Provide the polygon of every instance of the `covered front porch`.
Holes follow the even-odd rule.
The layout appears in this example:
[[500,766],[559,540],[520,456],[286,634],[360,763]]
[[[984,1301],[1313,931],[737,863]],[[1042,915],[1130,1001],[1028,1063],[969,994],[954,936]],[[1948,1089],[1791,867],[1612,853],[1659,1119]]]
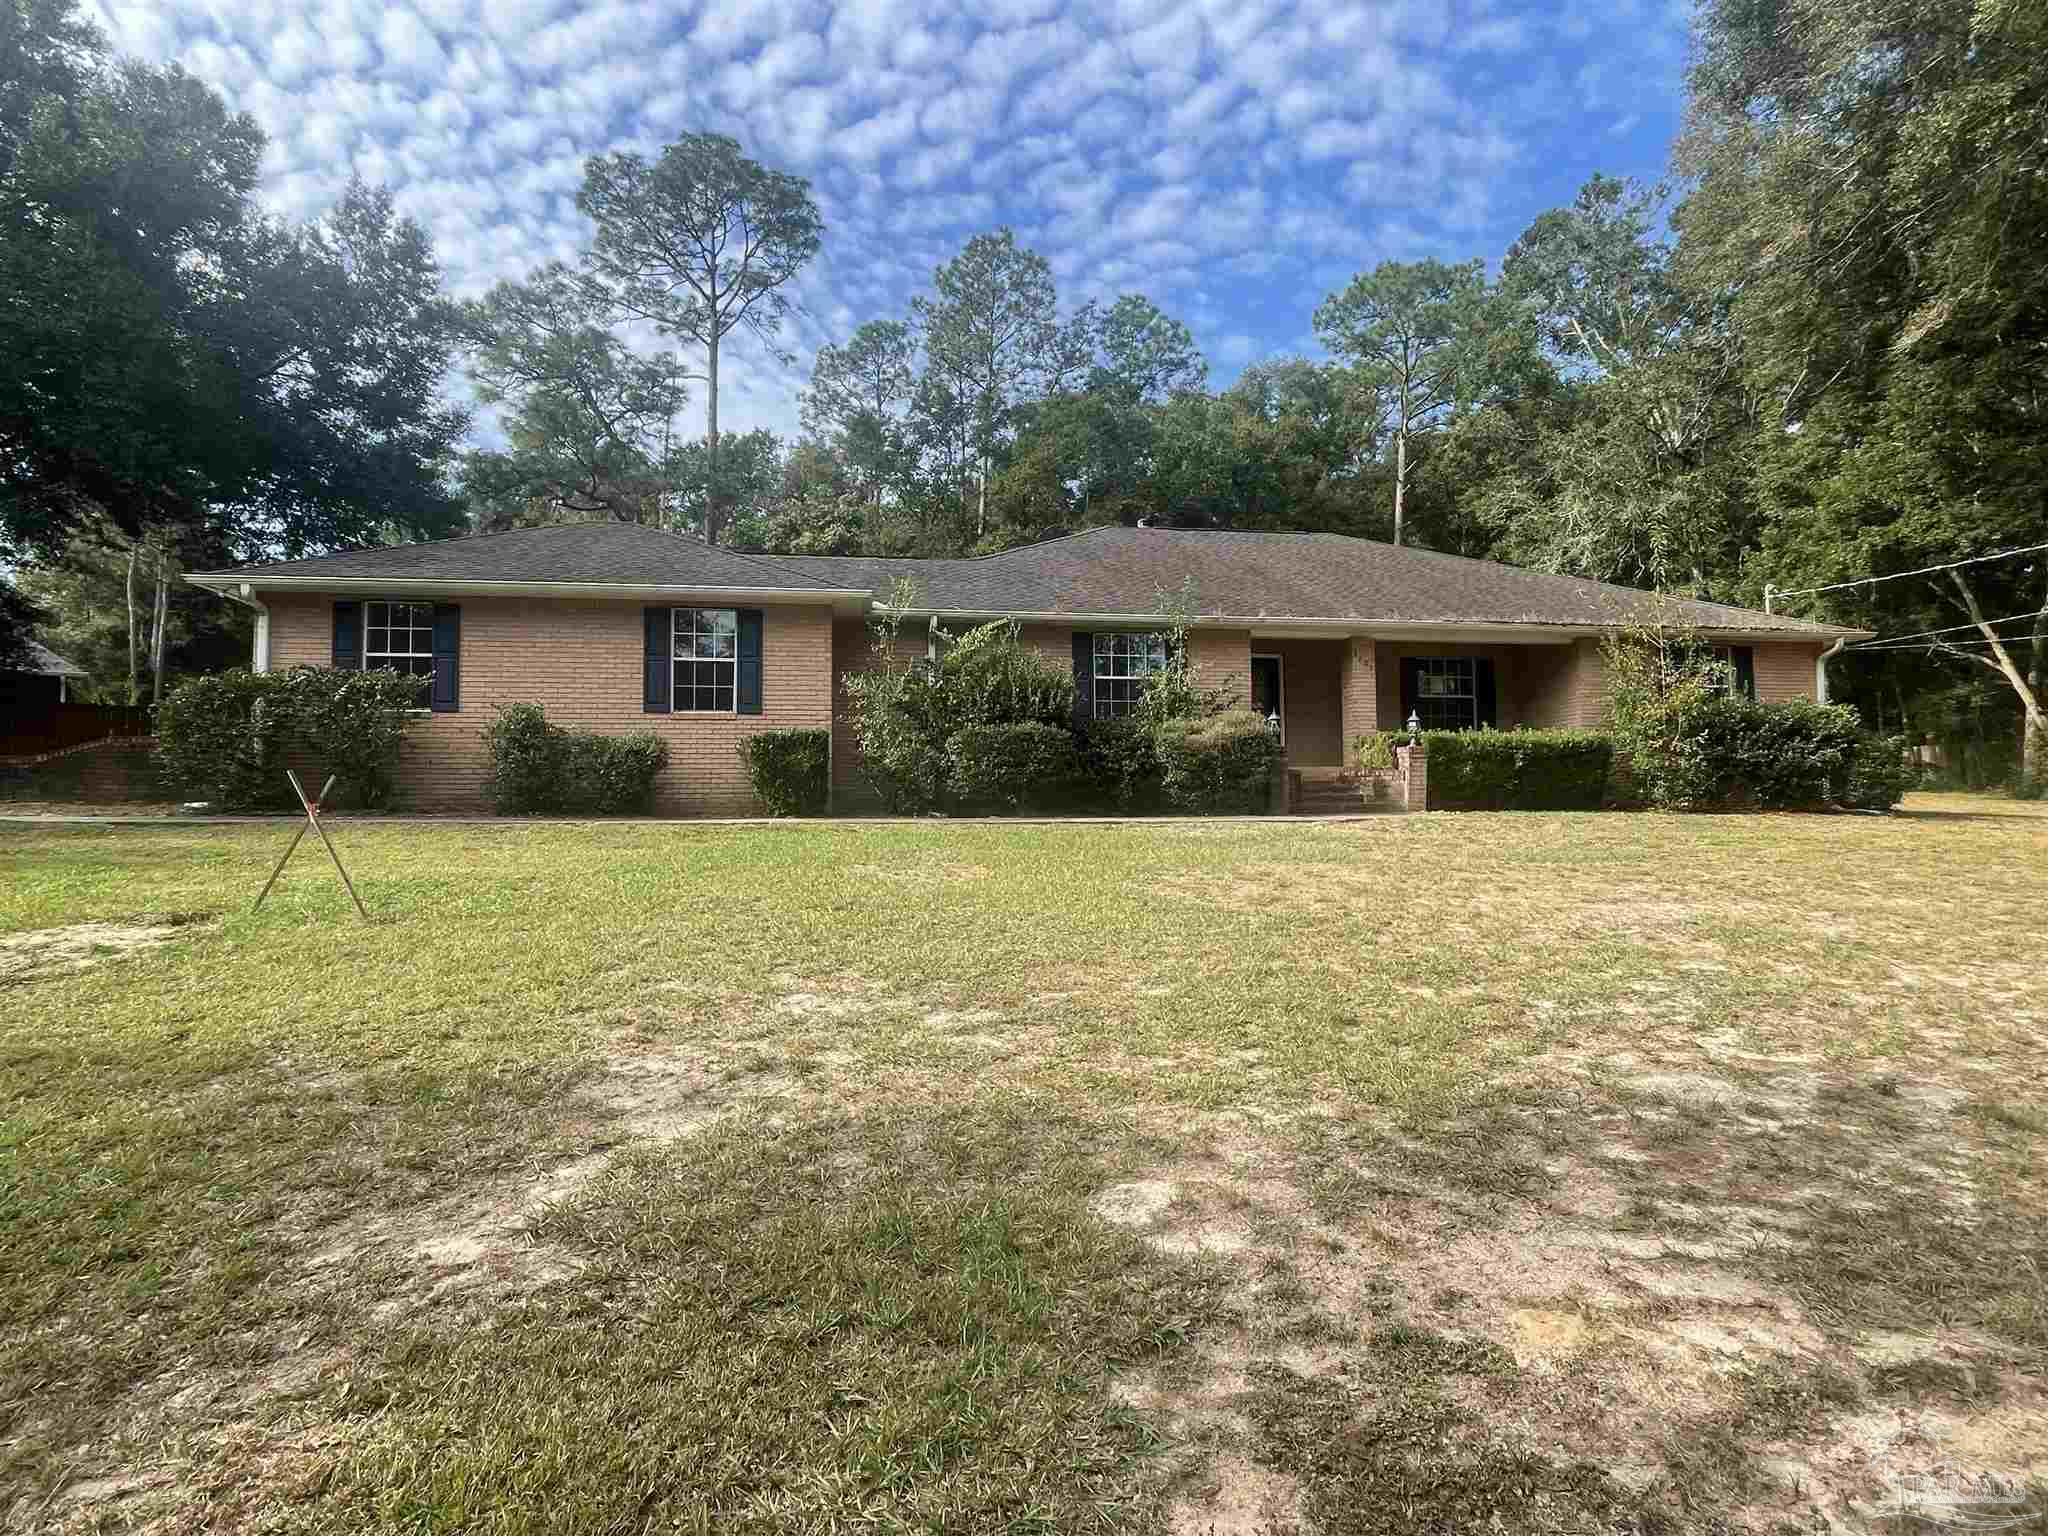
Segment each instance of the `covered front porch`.
[[1412,714],[1426,730],[1534,727],[1589,727],[1597,724],[1605,703],[1597,641],[1582,635],[1538,644],[1456,634],[1394,639],[1373,635],[1266,633],[1254,630],[1248,637],[1247,661],[1252,706],[1278,720],[1290,783],[1298,785],[1299,809],[1355,803],[1355,741],[1366,732],[1403,729]]

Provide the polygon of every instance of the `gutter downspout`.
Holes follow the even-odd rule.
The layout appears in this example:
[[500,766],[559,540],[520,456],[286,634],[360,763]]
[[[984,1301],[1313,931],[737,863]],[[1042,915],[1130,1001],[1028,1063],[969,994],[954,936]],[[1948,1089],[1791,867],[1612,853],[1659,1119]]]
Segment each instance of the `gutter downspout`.
[[252,587],[245,583],[241,589],[241,599],[257,610],[252,641],[252,672],[267,673],[270,669],[270,613],[266,605],[254,595]]
[[1816,700],[1819,704],[1826,705],[1829,701],[1827,665],[1830,658],[1841,653],[1848,643],[1847,636],[1838,638],[1832,645],[1818,656],[1815,664]]

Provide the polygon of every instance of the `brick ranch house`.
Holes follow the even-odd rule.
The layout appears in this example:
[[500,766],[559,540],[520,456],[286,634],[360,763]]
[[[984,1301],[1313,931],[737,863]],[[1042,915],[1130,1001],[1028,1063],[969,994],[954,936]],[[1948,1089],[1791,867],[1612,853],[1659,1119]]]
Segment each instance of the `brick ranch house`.
[[1825,697],[1825,651],[1863,632],[1334,534],[1103,527],[976,559],[900,559],[748,555],[647,526],[592,522],[365,550],[191,575],[193,583],[256,609],[253,667],[388,666],[423,677],[431,705],[409,735],[400,767],[401,794],[420,810],[480,809],[488,766],[481,733],[499,704],[538,702],[558,724],[610,732],[653,730],[670,743],[656,807],[669,815],[744,814],[755,808],[737,745],[749,732],[794,726],[831,729],[835,808],[854,809],[865,801],[843,681],[870,661],[870,618],[909,577],[918,596],[901,610],[897,646],[904,656],[924,656],[932,620],[955,632],[992,619],[1014,619],[1027,643],[1074,669],[1083,711],[1099,717],[1124,712],[1161,656],[1161,594],[1191,596],[1190,661],[1199,679],[1278,717],[1288,766],[1310,780],[1342,772],[1346,744],[1365,730],[1399,727],[1413,712],[1431,729],[1597,726],[1606,695],[1599,640],[1656,606],[1724,650],[1741,687],[1765,701]]

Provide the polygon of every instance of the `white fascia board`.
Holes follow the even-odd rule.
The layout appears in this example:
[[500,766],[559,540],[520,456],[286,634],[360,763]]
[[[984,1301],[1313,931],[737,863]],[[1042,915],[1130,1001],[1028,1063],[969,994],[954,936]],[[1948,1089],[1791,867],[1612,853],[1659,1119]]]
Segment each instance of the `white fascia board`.
[[772,605],[842,606],[865,612],[872,594],[850,589],[809,589],[591,582],[500,581],[399,578],[272,576],[200,572],[187,575],[189,583],[226,596],[257,591],[332,593],[341,595],[394,596],[526,596],[630,599],[653,598],[736,601]]

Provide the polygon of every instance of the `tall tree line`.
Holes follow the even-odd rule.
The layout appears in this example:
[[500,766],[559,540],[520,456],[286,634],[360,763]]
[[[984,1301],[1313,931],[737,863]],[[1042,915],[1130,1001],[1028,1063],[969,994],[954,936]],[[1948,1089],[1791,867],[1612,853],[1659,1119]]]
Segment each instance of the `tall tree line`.
[[[2039,757],[2048,669],[2048,559],[2020,558],[1904,575],[2048,539],[2048,12],[2026,0],[1710,0],[1699,12],[1685,123],[1667,186],[1597,176],[1498,253],[1375,266],[1329,294],[1300,297],[1326,355],[1267,359],[1218,390],[1187,327],[1140,293],[1063,304],[1049,263],[1004,228],[972,237],[900,314],[875,317],[815,353],[795,441],[721,425],[727,345],[737,332],[778,357],[799,278],[825,238],[810,188],[714,132],[588,161],[577,205],[593,228],[588,251],[461,305],[444,300],[427,240],[377,189],[353,185],[329,216],[300,227],[264,218],[251,201],[262,134],[181,71],[114,63],[69,0],[0,4],[0,506],[0,565],[32,572],[0,593],[0,647],[25,629],[24,599],[123,615],[127,651],[209,654],[198,615],[183,636],[176,601],[128,623],[130,569],[148,586],[179,563],[596,516],[652,522],[763,550],[943,555],[983,551],[1102,523],[1326,529],[1754,605],[1764,592],[1900,576],[1794,599],[1800,612],[1922,638],[1909,649],[1852,653],[1835,673],[1873,719],[1942,730],[1970,716]],[[490,446],[461,451],[467,423],[442,397],[457,359],[499,426]],[[678,429],[693,387],[705,390],[706,433]]]
[[[33,624],[89,631],[116,605],[127,621],[115,654],[92,656],[98,678],[136,696],[159,689],[165,665],[188,642],[207,660],[224,625],[215,602],[196,626],[177,571],[265,551],[288,553],[448,531],[462,525],[462,505],[445,473],[468,420],[439,394],[458,337],[426,236],[379,190],[355,182],[325,217],[296,226],[265,216],[253,201],[264,135],[183,70],[114,61],[70,0],[0,2],[0,665],[15,655]],[[86,589],[102,594],[86,615],[76,605]]]

